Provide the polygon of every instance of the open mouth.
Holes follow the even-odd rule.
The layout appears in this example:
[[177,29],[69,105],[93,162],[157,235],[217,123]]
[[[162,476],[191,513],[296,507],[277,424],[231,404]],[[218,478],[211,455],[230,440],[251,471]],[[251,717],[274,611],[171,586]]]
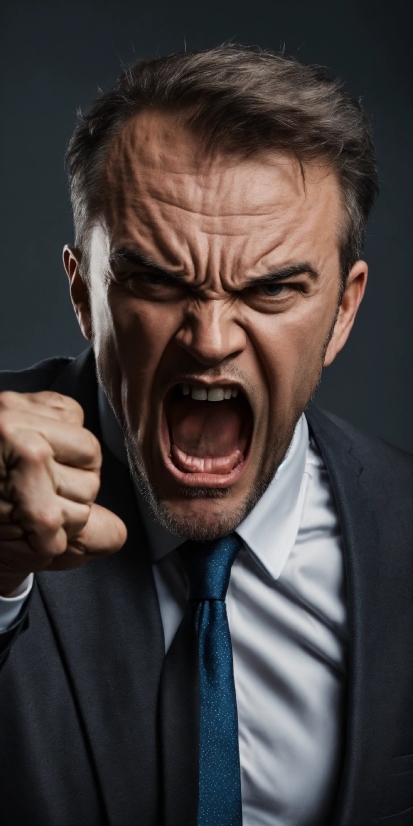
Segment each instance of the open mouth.
[[193,487],[229,487],[239,478],[245,469],[253,430],[253,416],[249,402],[240,388],[233,384],[207,385],[183,383],[174,385],[165,396],[162,432],[166,456],[165,460],[168,470],[179,483]]

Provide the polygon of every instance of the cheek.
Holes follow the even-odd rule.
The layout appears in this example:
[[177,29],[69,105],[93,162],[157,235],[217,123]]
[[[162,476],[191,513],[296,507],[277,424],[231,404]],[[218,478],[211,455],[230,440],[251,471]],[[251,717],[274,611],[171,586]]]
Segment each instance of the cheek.
[[149,363],[156,357],[157,351],[162,349],[165,333],[165,325],[159,323],[159,313],[155,308],[137,300],[116,302],[112,309],[113,332],[117,342],[119,351],[122,358],[138,367],[142,363]]
[[284,402],[288,406],[302,398],[306,404],[308,394],[310,396],[319,377],[324,342],[330,327],[326,314],[321,309],[304,305],[300,308],[273,315],[262,315],[254,325],[250,325],[249,334],[267,379],[270,396],[277,405]]
[[128,395],[133,395],[148,399],[151,387],[163,354],[176,330],[178,314],[171,305],[161,304],[151,304],[134,298],[118,299],[111,301],[112,329],[112,335],[118,363]]

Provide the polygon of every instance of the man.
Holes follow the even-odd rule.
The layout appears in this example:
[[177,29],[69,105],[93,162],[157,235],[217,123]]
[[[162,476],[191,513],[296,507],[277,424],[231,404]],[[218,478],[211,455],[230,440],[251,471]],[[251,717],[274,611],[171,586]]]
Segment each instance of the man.
[[93,348],[76,360],[53,359],[21,373],[3,374],[0,421],[1,455],[2,767],[1,822],[44,826],[162,824],[170,826],[298,826],[400,824],[412,822],[410,711],[408,688],[411,622],[409,606],[411,463],[407,455],[319,410],[310,403],[324,366],[330,365],[347,340],[366,287],[367,265],[361,257],[365,223],[378,185],[369,126],[360,105],[316,69],[276,54],[226,46],[135,64],[95,104],[74,133],[67,156],[75,224],[75,246],[65,246],[64,263],[79,324]]

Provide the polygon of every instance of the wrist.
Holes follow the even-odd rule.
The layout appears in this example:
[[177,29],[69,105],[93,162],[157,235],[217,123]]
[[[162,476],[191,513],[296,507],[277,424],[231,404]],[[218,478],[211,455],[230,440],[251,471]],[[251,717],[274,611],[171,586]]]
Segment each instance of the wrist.
[[33,578],[33,574],[23,574],[16,577],[11,577],[6,580],[8,581],[0,581],[0,598],[10,600],[21,598],[25,593],[26,591],[29,592],[32,586]]

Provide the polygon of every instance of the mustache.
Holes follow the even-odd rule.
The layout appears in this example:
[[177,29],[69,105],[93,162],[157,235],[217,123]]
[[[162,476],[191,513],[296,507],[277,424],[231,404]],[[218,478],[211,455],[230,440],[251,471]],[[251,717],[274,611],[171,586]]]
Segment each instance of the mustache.
[[256,385],[246,373],[233,364],[226,365],[223,363],[214,367],[207,367],[203,368],[198,365],[191,368],[171,371],[162,376],[162,384],[169,387],[179,383],[195,381],[212,380],[218,384],[220,382],[237,383],[251,398],[256,392]]

